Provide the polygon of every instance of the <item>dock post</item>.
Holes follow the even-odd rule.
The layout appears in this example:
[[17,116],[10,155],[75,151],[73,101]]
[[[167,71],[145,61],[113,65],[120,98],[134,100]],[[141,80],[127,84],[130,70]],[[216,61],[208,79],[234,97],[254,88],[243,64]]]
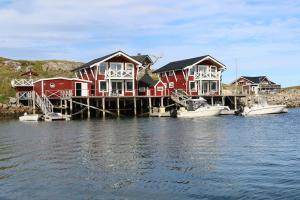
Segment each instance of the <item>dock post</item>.
[[102,110],[103,108],[102,115],[104,119],[105,117],[105,113],[106,115],[105,110],[105,99],[103,96],[102,101]]
[[136,97],[134,97],[134,116],[138,115],[137,114],[137,112],[136,105],[137,105],[136,102]]
[[88,112],[88,119],[90,119],[90,98],[87,98]]
[[[96,107],[99,108],[99,101],[100,100],[96,99]],[[96,117],[100,117],[99,116],[100,111],[96,111]]]
[[[84,117],[84,114],[82,110],[81,112],[81,119],[85,118]],[[84,100],[80,99],[80,102],[83,103],[83,101]],[[81,108],[83,106],[80,106],[80,110]]]
[[211,100],[211,104],[213,107],[214,103],[214,97],[212,95]]
[[72,115],[73,111],[73,101],[71,97],[70,99],[70,115]]
[[151,96],[150,98],[149,96],[149,112],[151,112],[152,108]]
[[143,99],[142,98],[140,99],[141,103],[140,101],[141,107],[141,112],[143,115]]
[[36,96],[35,98],[35,92],[32,93],[33,103],[33,114],[36,114],[36,109],[35,100]]
[[119,118],[120,114],[120,107],[119,102],[120,104],[120,99],[121,98],[117,97],[117,115]]
[[160,107],[164,107],[163,98],[162,96],[161,98],[161,103]]
[[222,96],[222,105],[225,106],[225,96]]
[[64,105],[65,111],[65,115],[68,115],[67,108],[68,107],[67,104],[67,100],[64,100]]
[[238,97],[234,96],[234,109],[237,110],[237,98]]

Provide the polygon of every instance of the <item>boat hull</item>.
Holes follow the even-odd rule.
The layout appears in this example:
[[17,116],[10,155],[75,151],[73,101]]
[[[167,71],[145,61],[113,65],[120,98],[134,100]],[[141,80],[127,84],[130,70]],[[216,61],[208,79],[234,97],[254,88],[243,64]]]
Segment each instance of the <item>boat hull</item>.
[[215,116],[220,115],[220,114],[223,109],[219,108],[218,108],[208,107],[210,108],[203,109],[199,109],[195,111],[178,111],[177,113],[177,117],[182,118],[191,118],[200,117]]
[[33,115],[28,115],[20,116],[19,119],[21,121],[39,121],[41,117],[41,115],[35,114],[31,114]]
[[277,114],[286,112],[286,105],[268,105],[266,106],[261,106],[245,109],[242,115],[246,116],[249,115],[258,115],[273,114]]

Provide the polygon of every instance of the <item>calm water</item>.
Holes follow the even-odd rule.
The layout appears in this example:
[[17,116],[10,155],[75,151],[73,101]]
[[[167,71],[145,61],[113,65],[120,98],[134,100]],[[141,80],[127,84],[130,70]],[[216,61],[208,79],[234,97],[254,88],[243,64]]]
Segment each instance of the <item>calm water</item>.
[[287,114],[245,118],[233,116],[198,119],[147,118],[135,119],[76,121],[44,123],[22,123],[18,121],[0,121],[0,199],[251,199],[300,199],[300,109],[293,109]]

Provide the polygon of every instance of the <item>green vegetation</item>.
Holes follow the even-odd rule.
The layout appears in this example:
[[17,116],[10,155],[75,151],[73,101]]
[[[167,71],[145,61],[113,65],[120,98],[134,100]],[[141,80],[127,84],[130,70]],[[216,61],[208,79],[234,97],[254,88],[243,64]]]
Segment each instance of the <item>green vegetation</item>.
[[[16,79],[27,78],[20,75],[25,72],[30,68],[39,75],[35,77],[32,78],[36,79],[54,77],[56,76],[73,77],[73,73],[68,69],[69,70],[56,69],[54,68],[49,70],[42,66],[48,63],[54,63],[54,64],[59,62],[62,63],[62,62],[68,64],[78,64],[79,63],[64,61],[58,61],[54,60],[44,61],[38,61],[16,60],[11,60],[1,57],[0,58],[0,103],[7,102],[9,96],[15,96],[15,91],[11,86],[11,80]],[[18,66],[20,66],[19,70],[17,70]]]

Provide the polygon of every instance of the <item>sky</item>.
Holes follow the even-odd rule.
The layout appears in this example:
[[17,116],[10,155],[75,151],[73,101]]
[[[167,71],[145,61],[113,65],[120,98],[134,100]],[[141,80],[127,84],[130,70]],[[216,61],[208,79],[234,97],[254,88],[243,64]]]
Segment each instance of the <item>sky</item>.
[[239,76],[251,76],[266,75],[273,81],[285,86],[300,85],[300,68],[298,59],[300,58],[300,0],[184,0],[89,0],[0,0],[0,56],[16,59],[61,59],[85,62],[105,55],[120,50],[132,55],[139,53],[163,57],[155,64],[154,68],[158,68],[172,61],[200,56],[209,54],[227,66],[227,70],[223,74],[224,83],[229,83]]

